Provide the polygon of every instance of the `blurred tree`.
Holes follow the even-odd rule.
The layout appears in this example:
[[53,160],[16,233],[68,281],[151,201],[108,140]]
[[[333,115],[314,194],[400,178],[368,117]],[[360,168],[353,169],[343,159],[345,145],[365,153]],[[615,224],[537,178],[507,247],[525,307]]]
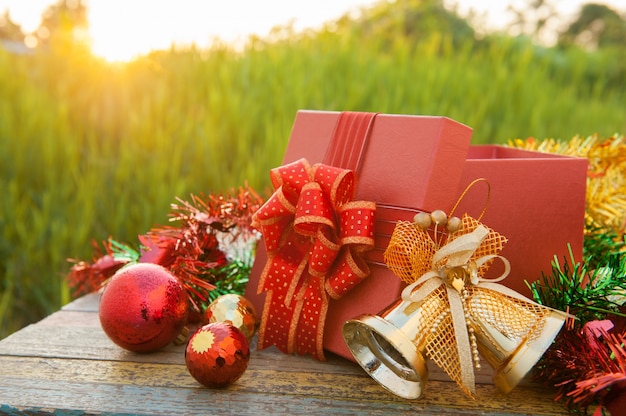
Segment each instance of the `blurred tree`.
[[20,25],[16,24],[11,18],[8,10],[6,10],[4,15],[0,16],[0,39],[5,40],[17,42],[23,42],[24,36],[23,32]]
[[622,48],[626,47],[626,20],[622,17],[614,10],[605,5],[601,4],[590,3],[584,5],[581,9],[578,17],[559,37],[559,44],[564,46],[577,45],[590,50],[594,50],[599,48],[614,47]]
[[551,24],[558,18],[558,12],[552,0],[528,0],[527,3],[517,7],[512,4],[508,5],[507,10],[515,16],[509,30],[510,34],[515,35],[525,35],[530,37],[536,41],[544,40],[549,41],[554,29]]
[[469,23],[454,12],[445,8],[442,0],[397,0],[393,2],[382,1],[368,9],[363,10],[361,17],[355,22],[348,15],[338,22],[338,27],[353,28],[363,36],[380,38],[392,41],[394,37],[401,36],[418,40],[426,39],[434,34],[442,34],[448,36],[452,41],[456,45],[475,38],[475,31]]
[[88,25],[87,12],[87,7],[82,0],[59,0],[58,2],[48,7],[42,16],[41,22],[35,34],[40,45],[47,45],[56,39],[67,41],[85,43]]

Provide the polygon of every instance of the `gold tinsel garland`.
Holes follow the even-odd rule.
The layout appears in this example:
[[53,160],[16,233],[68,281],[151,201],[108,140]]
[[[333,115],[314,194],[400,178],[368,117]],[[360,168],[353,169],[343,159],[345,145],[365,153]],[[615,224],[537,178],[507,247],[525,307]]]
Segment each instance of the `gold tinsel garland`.
[[518,148],[548,153],[588,158],[589,162],[587,181],[586,205],[586,225],[591,228],[607,228],[612,230],[619,236],[623,235],[626,230],[626,142],[623,135],[616,134],[608,138],[604,138],[594,135],[584,138],[576,136],[569,140],[546,139],[542,140],[537,140],[533,138],[509,140],[509,146]]

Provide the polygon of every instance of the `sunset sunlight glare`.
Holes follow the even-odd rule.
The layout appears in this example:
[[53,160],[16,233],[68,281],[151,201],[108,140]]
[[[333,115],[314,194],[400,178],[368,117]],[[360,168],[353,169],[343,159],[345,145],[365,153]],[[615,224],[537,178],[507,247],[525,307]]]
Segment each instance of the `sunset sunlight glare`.
[[[93,53],[110,61],[126,61],[156,49],[168,49],[173,45],[196,45],[200,47],[208,46],[217,38],[227,42],[243,41],[252,34],[266,36],[274,26],[291,25],[297,30],[310,27],[317,27],[350,11],[373,4],[376,0],[324,0],[316,2],[302,2],[287,0],[233,0],[226,2],[191,0],[84,0],[88,11],[88,36]],[[56,0],[0,0],[0,12],[8,9],[12,20],[21,25],[25,33],[33,33],[40,23],[42,13]]]
[[[265,36],[276,26],[290,25],[296,30],[319,26],[348,12],[377,3],[377,0],[322,0],[315,2],[284,0],[233,0],[226,2],[195,0],[83,0],[87,7],[89,26],[87,36],[94,54],[113,62],[127,61],[156,49],[168,49],[173,45],[196,45],[200,47],[207,47],[217,38],[230,43],[243,42],[252,34]],[[26,35],[25,42],[28,47],[35,47],[36,38],[31,34],[38,29],[42,14],[49,6],[58,2],[54,0],[0,0],[0,14],[8,9],[12,20],[21,25]],[[527,4],[521,0],[506,2],[499,0],[444,0],[444,4],[457,7],[460,14],[466,14],[471,10],[482,17],[482,21],[487,27],[502,28],[507,24],[506,9],[509,4]],[[586,0],[573,0],[566,2],[556,2],[563,16],[569,18]],[[609,3],[622,10],[626,8],[626,0],[611,0]]]

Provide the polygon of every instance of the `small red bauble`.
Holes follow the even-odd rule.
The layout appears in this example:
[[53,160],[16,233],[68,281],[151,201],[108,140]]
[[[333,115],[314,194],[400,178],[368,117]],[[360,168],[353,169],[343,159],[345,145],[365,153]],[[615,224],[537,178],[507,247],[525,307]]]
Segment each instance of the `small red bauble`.
[[121,347],[131,351],[143,353],[157,351],[173,341],[181,332],[186,322],[188,310],[187,292],[177,278],[161,266],[149,263],[138,263],[120,269],[105,286],[100,302],[99,316],[103,330],[112,341]]
[[221,322],[228,322],[243,332],[243,333],[249,341],[255,333],[257,320],[255,308],[251,302],[243,296],[236,294],[226,294],[218,297],[209,305],[204,313],[204,322],[208,323]]
[[185,353],[185,360],[189,373],[201,384],[207,387],[218,388],[224,387],[238,380],[243,374],[248,366],[250,355],[249,344],[244,334],[238,329],[229,323],[225,322],[215,322],[199,328],[188,341]]

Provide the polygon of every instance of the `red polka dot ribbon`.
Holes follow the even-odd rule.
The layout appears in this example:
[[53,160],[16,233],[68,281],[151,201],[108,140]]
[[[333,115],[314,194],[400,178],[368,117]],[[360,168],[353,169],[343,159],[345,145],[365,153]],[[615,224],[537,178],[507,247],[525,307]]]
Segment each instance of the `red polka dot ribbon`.
[[274,345],[284,353],[310,354],[323,361],[323,332],[329,298],[338,299],[370,273],[362,257],[362,253],[374,247],[374,225],[375,203],[366,201],[353,201],[357,178],[353,171],[321,164],[310,165],[304,158],[294,162],[272,170],[271,177],[275,192],[253,217],[253,224],[261,230],[268,251],[268,260],[260,279],[258,291],[267,293],[259,335],[259,350]]

